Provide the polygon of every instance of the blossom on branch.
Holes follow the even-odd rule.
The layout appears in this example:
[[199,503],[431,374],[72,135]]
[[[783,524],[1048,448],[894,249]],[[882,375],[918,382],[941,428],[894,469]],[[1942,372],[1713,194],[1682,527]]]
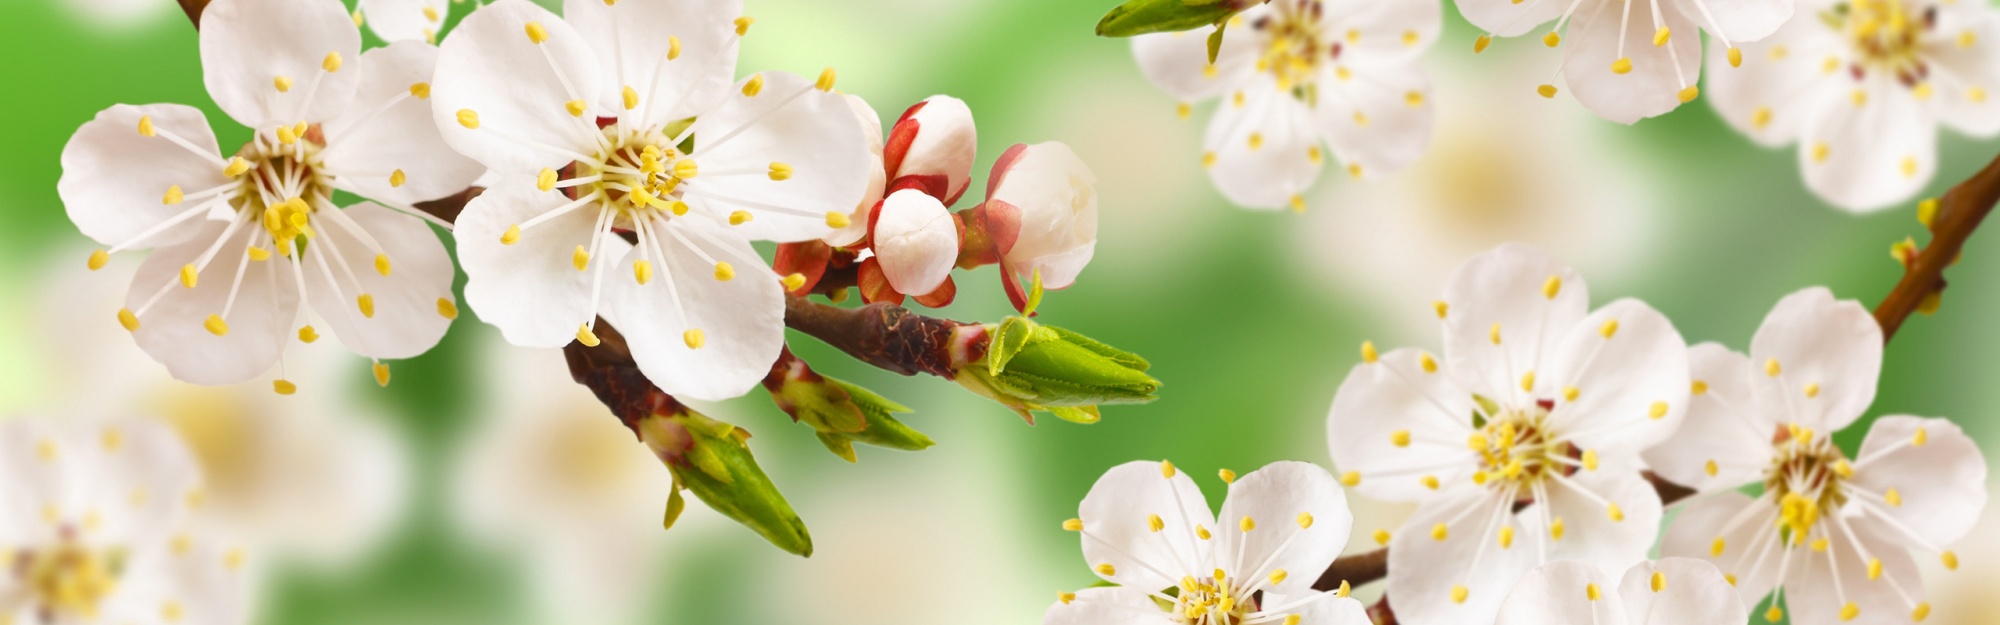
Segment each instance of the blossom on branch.
[[1735,624],[1747,621],[1747,610],[1725,577],[1714,566],[1702,560],[1686,558],[1664,558],[1656,562],[1643,562],[1626,571],[1621,581],[1586,563],[1575,561],[1557,561],[1538,567],[1522,578],[1501,606],[1497,625],[1666,625]]
[[[1970,531],[1986,504],[1986,464],[1976,444],[1949,420],[1896,415],[1878,418],[1852,460],[1833,440],[1833,435],[1858,419],[1875,399],[1883,352],[1883,331],[1868,311],[1852,300],[1837,301],[1825,288],[1809,288],[1782,299],[1755,333],[1749,357],[1712,343],[1691,349],[1694,397],[1683,431],[1645,454],[1646,461],[1664,477],[1703,491],[1671,525],[1661,547],[1663,554],[1710,559],[1729,577],[1748,604],[1773,595],[1768,621],[1782,618],[1781,598],[1796,622],[1921,623],[1930,611],[1911,550],[1936,555],[1948,569],[1957,567],[1957,555],[1947,547]],[[1764,487],[1755,499],[1735,490],[1753,482]]]
[[[437,51],[424,43],[404,42],[360,53],[360,35],[338,1],[214,0],[201,15],[201,55],[207,88],[223,111],[255,131],[252,141],[225,159],[201,111],[181,104],[115,105],[81,127],[65,147],[58,190],[78,230],[109,247],[92,254],[88,266],[101,269],[111,253],[152,247],[117,318],[146,352],[182,381],[215,386],[249,380],[278,362],[292,336],[309,344],[321,336],[310,320],[295,324],[305,310],[316,314],[348,349],[374,360],[377,382],[388,383],[387,359],[414,357],[436,344],[457,314],[450,257],[412,204],[459,192],[479,175],[479,166],[446,148],[428,114],[429,83]],[[336,190],[373,198],[344,208],[333,203]],[[282,395],[295,385],[281,378],[273,386]]]
[[1043,625],[1177,625],[1197,623],[1284,623],[1288,625],[1365,625],[1370,623],[1364,607],[1345,592],[1324,592],[1311,589],[1318,573],[1334,560],[1347,541],[1352,519],[1338,481],[1319,466],[1300,462],[1277,462],[1239,478],[1225,470],[1222,478],[1231,484],[1219,517],[1212,513],[1195,482],[1169,462],[1134,461],[1113,468],[1098,480],[1080,505],[1079,518],[1066,521],[1063,528],[1081,533],[1083,554],[1097,576],[1115,585],[1061,593],[1044,615]]
[[1675,432],[1687,405],[1686,346],[1669,320],[1642,302],[1625,298],[1590,312],[1587,287],[1575,272],[1531,247],[1509,244],[1475,258],[1460,268],[1433,309],[1444,325],[1443,357],[1410,348],[1378,354],[1370,343],[1334,397],[1327,427],[1332,456],[1347,486],[1378,499],[1420,504],[1404,531],[1375,537],[1390,548],[1388,587],[1400,621],[1418,625],[1491,623],[1509,587],[1531,568],[1555,560],[1578,560],[1605,570],[1622,570],[1646,558],[1662,514],[1660,498],[1639,472],[1638,453]]

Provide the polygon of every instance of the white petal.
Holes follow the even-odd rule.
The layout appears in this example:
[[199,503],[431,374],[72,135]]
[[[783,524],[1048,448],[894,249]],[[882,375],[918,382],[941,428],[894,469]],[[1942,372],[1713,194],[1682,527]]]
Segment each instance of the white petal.
[[[441,242],[423,219],[393,211],[368,201],[342,210],[342,214],[363,232],[352,233],[345,222],[321,214],[313,220],[318,235],[307,248],[305,258],[307,301],[346,347],[360,355],[378,359],[397,359],[418,356],[437,344],[452,322],[439,313],[440,301],[452,301],[453,265]],[[387,259],[390,273],[382,276],[374,247],[366,244],[371,238]],[[372,301],[373,317],[364,316],[357,299],[365,295]]]
[[[1700,496],[1686,505],[1662,537],[1660,552],[1663,557],[1699,558],[1712,562],[1729,578],[1735,578],[1735,586],[1742,602],[1753,606],[1775,587],[1780,566],[1779,558],[1783,551],[1778,532],[1773,528],[1777,512],[1768,499],[1756,500],[1736,492],[1725,491]],[[1719,541],[1722,552],[1715,553]]]
[[[204,535],[191,537],[189,551],[177,554],[162,545],[147,545],[148,549],[135,554],[122,575],[117,590],[100,605],[103,622],[136,623],[180,622],[225,625],[242,625],[250,621],[251,580],[242,568],[229,566],[231,547],[218,538]],[[179,615],[179,619],[161,619],[170,604]]]
[[[432,115],[429,101],[412,96],[413,85],[431,82],[439,51],[422,42],[404,41],[363,53],[358,69],[362,77],[356,91],[354,108],[323,127],[330,146],[322,153],[330,169],[340,174],[336,180],[341,188],[375,200],[405,206],[450,195],[471,186],[487,169],[474,160],[458,153],[445,144]],[[405,176],[399,187],[390,180],[398,170]]]
[[[1569,483],[1547,485],[1548,514],[1564,521],[1565,533],[1562,539],[1549,542],[1548,560],[1572,559],[1586,561],[1606,571],[1621,571],[1645,560],[1656,538],[1663,511],[1658,495],[1649,483],[1634,470],[1614,470],[1607,466],[1595,471],[1580,471],[1567,477]],[[1520,513],[1526,530],[1537,540],[1549,535],[1539,513],[1530,510]],[[1617,504],[1623,520],[1614,520],[1605,503]],[[1579,489],[1595,496],[1585,496]]]
[[1320,141],[1311,110],[1287,91],[1279,91],[1269,78],[1260,76],[1246,87],[1225,96],[1210,122],[1204,140],[1204,161],[1214,158],[1208,172],[1217,187],[1231,202],[1247,208],[1274,209],[1287,207],[1312,184],[1320,169],[1320,159],[1311,158]]
[[[1429,146],[1435,119],[1429,79],[1420,68],[1402,64],[1356,65],[1325,73],[1318,84],[1320,101],[1315,111],[1316,123],[1336,157],[1350,166],[1359,166],[1362,175],[1397,171],[1414,162]],[[1351,72],[1352,78],[1342,79],[1341,71]]]
[[845,99],[856,116],[868,145],[871,156],[867,165],[869,180],[863,197],[850,215],[849,224],[830,233],[822,240],[828,244],[837,247],[852,245],[867,235],[874,205],[882,199],[886,185],[886,176],[882,161],[884,146],[880,117],[866,101],[854,94],[846,94]]
[[[1819,16],[1807,12],[1804,19],[1791,20],[1796,13],[1797,0],[1744,0],[1719,2],[1712,0],[1677,0],[1671,4],[1680,14],[1699,20],[1698,25],[1704,30],[1711,30],[1711,36],[1720,36],[1732,42],[1758,41],[1769,37],[1784,25],[1794,22],[1805,22],[1824,28]],[[1695,34],[1694,30],[1682,31],[1677,28],[1672,33],[1678,36],[1684,34],[1692,39]],[[1719,28],[1721,32],[1713,32],[1711,28]]]
[[1859,417],[1874,399],[1881,366],[1884,339],[1880,327],[1869,311],[1853,300],[1836,301],[1832,292],[1823,287],[1812,287],[1793,293],[1779,302],[1763,321],[1751,344],[1752,387],[1758,411],[1781,424],[1795,423],[1831,435]]
[[[521,232],[518,242],[507,246],[500,241],[506,230],[571,202],[559,192],[541,192],[525,181],[515,180],[493,188],[469,202],[456,223],[454,234],[460,261],[468,277],[465,292],[466,301],[482,320],[499,328],[511,344],[533,347],[560,347],[572,341],[580,324],[591,322],[591,273],[574,269],[573,252],[577,246],[590,246],[598,213],[596,206],[582,207]],[[632,248],[622,239],[609,236],[591,262],[615,262]]]
[[[1181,576],[1210,570],[1211,542],[1197,539],[1196,528],[1219,529],[1200,490],[1186,473],[1177,470],[1165,477],[1162,462],[1134,461],[1112,468],[1099,478],[1079,506],[1079,517],[1083,522],[1082,551],[1088,565],[1107,581],[1135,588],[1164,588],[1178,584]],[[1159,517],[1161,531],[1152,531],[1152,518]],[[1099,566],[1110,565],[1114,572],[1106,576]]]
[[928,294],[935,290],[949,275],[957,259],[959,244],[956,221],[938,200],[916,189],[904,189],[889,196],[882,204],[875,228],[872,248],[889,283],[899,292],[909,294]]
[[891,130],[890,142],[884,154],[890,181],[898,181],[911,176],[937,181],[934,191],[943,193],[938,197],[948,205],[956,202],[969,186],[971,172],[976,156],[976,128],[970,108],[960,99],[938,94],[926,99],[906,111]]
[[[1447,369],[1473,392],[1494,399],[1522,397],[1519,380],[1555,354],[1563,337],[1587,315],[1589,299],[1587,285],[1577,273],[1537,248],[1511,242],[1469,260],[1456,270],[1445,286],[1444,345]],[[1549,297],[1551,283],[1555,285],[1554,298]]]
[[355,61],[360,54],[360,36],[344,6],[335,0],[304,0],[285,2],[258,0],[213,0],[202,12],[199,36],[203,73],[207,90],[218,106],[242,124],[263,130],[269,125],[327,121],[347,108],[360,73],[341,64]]
[[[661,239],[647,242],[655,255],[631,253],[605,278],[608,301],[604,314],[624,335],[642,372],[662,390],[678,397],[703,400],[721,400],[737,397],[754,388],[768,373],[783,346],[785,306],[781,286],[750,245],[737,231],[695,215],[672,219],[662,227],[654,221],[652,233]],[[643,286],[635,281],[634,263],[649,256],[655,264],[653,279]],[[721,281],[711,260],[732,263],[736,276]],[[702,347],[690,348],[685,333],[698,330],[704,337]]]
[[[1520,533],[1511,548],[1501,549],[1497,543],[1498,526],[1487,522],[1500,508],[1513,506],[1497,492],[1467,483],[1445,490],[1445,495],[1422,504],[1389,545],[1389,573],[1385,594],[1396,598],[1394,606],[1399,622],[1415,625],[1456,625],[1493,622],[1505,596],[1526,571],[1535,566],[1536,550],[1533,534]],[[1431,529],[1439,523],[1449,523],[1446,540],[1435,540]],[[1465,588],[1464,602],[1454,601],[1454,587]],[[1519,527],[1512,514],[1501,513],[1502,522]]]
[[[181,213],[200,205],[206,200],[194,199],[171,205],[164,204],[171,188],[178,186],[185,196],[233,183],[222,173],[224,166],[213,134],[199,108],[172,104],[137,106],[120,104],[104,110],[77,130],[65,147],[61,159],[63,173],[56,186],[70,218],[84,234],[109,247],[129,243],[141,248],[168,246],[183,241],[200,229],[201,214],[191,215],[186,221],[137,242],[134,238]],[[149,118],[156,135],[148,138],[139,133],[141,118]],[[171,133],[201,151],[190,151],[166,137]]]
[[[1839,534],[1829,537],[1828,551],[1799,548],[1784,588],[1786,604],[1794,623],[1855,623],[1861,625],[1900,625],[1909,623],[1913,603],[1923,601],[1924,592],[1916,565],[1906,550],[1862,531],[1854,540]],[[1882,576],[1874,581],[1868,578],[1869,562],[1855,546],[1856,541],[1869,556],[1882,561]],[[1854,603],[1859,612],[1854,619],[1843,619],[1841,615],[1847,603]],[[1902,585],[1902,591],[1909,593],[1910,603],[1891,584],[1891,580]],[[1827,520],[1819,523],[1821,535],[1832,530]]]
[[1801,133],[1799,158],[1808,188],[1832,205],[1854,212],[1869,212],[1884,209],[1916,196],[1936,171],[1937,115],[1890,77],[1871,73],[1870,78],[1858,84],[1841,97],[1825,103],[1807,116]]
[[1461,14],[1476,27],[1500,37],[1510,37],[1520,35],[1535,29],[1539,25],[1558,18],[1571,3],[1547,0],[1518,2],[1511,0],[1457,0],[1456,4]]
[[165,425],[157,421],[133,419],[93,424],[70,424],[73,452],[90,458],[88,471],[94,478],[86,488],[91,503],[88,510],[98,514],[94,531],[100,536],[118,536],[137,544],[163,542],[178,527],[188,512],[187,496],[202,485],[201,469],[185,441]]
[[1070,602],[1057,601],[1046,610],[1042,620],[1043,625],[1169,625],[1177,622],[1155,604],[1145,591],[1129,587],[1097,587],[1078,590]]
[[[441,47],[431,99],[434,120],[450,147],[501,172],[533,176],[545,168],[561,167],[575,159],[567,153],[594,154],[599,134],[593,119],[574,117],[565,108],[570,101],[587,100],[600,92],[604,71],[585,38],[552,13],[524,0],[501,0],[480,8],[460,22]],[[548,37],[543,43],[535,44],[526,32],[532,22]],[[478,128],[467,128],[459,119],[465,110],[475,114]]]
[[[1925,55],[1934,62],[1929,66],[1934,75],[1930,82],[1936,89],[1934,97],[1944,123],[1961,132],[1980,137],[1990,137],[2000,133],[2000,98],[1993,97],[2000,89],[2000,57],[1994,49],[2000,45],[2000,16],[1984,3],[1938,3],[1937,25],[1932,30],[1937,34],[1925,47]],[[1960,45],[1960,41],[1970,41],[1972,45]]]
[[450,3],[445,0],[359,0],[358,7],[369,30],[385,41],[394,43],[406,41],[427,42],[434,40],[437,33],[441,31],[444,18],[450,13]]
[[1691,396],[1685,418],[1673,436],[1643,452],[1646,464],[1653,470],[1671,482],[1703,491],[1731,489],[1759,480],[1773,453],[1771,443],[1775,425],[1755,411],[1750,389],[1752,366],[1747,357],[1714,343],[1704,343],[1688,349],[1693,380],[1691,384],[1705,391]]
[[1442,4],[1438,2],[1398,0],[1388,1],[1353,0],[1334,0],[1324,3],[1323,16],[1330,35],[1343,37],[1340,59],[1351,62],[1369,64],[1400,63],[1414,60],[1435,43],[1442,28]]
[[46,506],[54,506],[58,514],[80,510],[86,505],[91,473],[97,469],[88,462],[97,459],[94,443],[73,428],[64,428],[53,422],[28,417],[0,422],[0,469],[9,479],[0,480],[0,493],[8,496],[0,502],[0,537],[11,545],[34,544],[57,538],[55,531],[45,519]]
[[1589,564],[1577,561],[1555,561],[1533,569],[1516,584],[1501,606],[1496,625],[1582,625],[1621,624],[1629,622],[1624,604],[1613,594],[1614,582],[1610,575]]
[[[599,0],[564,0],[564,19],[591,44],[605,71],[603,91],[596,97],[610,110],[624,110],[622,90],[628,86],[638,95],[640,128],[702,114],[730,88],[737,59],[739,40],[733,21],[744,14],[740,0],[644,0],[610,3]],[[680,54],[668,60],[676,38]]]
[[1097,180],[1092,170],[1065,144],[1057,141],[1020,146],[1017,158],[996,163],[989,198],[1018,209],[1018,230],[1013,242],[1002,250],[1003,264],[1012,267],[1025,278],[1039,268],[1045,288],[1058,289],[1070,286],[1092,257],[1097,236],[1098,214]]
[[[1628,124],[1673,110],[1681,104],[1679,95],[1684,88],[1697,83],[1701,68],[1702,48],[1696,24],[1671,3],[1660,3],[1659,9],[1667,27],[1678,34],[1663,46],[1652,45],[1658,26],[1644,3],[1630,2],[1631,16],[1623,25],[1621,49],[1621,3],[1599,2],[1593,10],[1579,10],[1569,29],[1570,39],[1563,72],[1565,81],[1579,102],[1606,120]],[[1621,58],[1630,58],[1630,72],[1621,75],[1613,72],[1613,62]]]
[[[1856,458],[1869,459],[1857,467],[1851,485],[1879,497],[1891,489],[1897,490],[1900,506],[1872,500],[1874,511],[1885,514],[1933,545],[1945,546],[1965,536],[1979,519],[1988,497],[1986,482],[1988,471],[1979,447],[1954,424],[1946,419],[1929,419],[1907,416],[1885,416],[1873,422]],[[1913,446],[1914,438],[1920,430],[1925,438],[1924,446]],[[1899,533],[1886,533],[1882,536],[1907,538]]]
[[1620,299],[1601,308],[1573,327],[1547,360],[1549,369],[1537,377],[1537,398],[1563,398],[1571,387],[1577,390],[1576,401],[1562,400],[1552,415],[1552,426],[1576,443],[1607,455],[1627,457],[1671,436],[1680,426],[1687,407],[1691,384],[1687,346],[1668,318],[1637,299]]
[[1234,576],[1270,577],[1283,570],[1284,581],[1266,586],[1273,593],[1302,596],[1312,592],[1312,585],[1347,544],[1353,520],[1339,482],[1323,468],[1300,461],[1276,462],[1245,475],[1231,484],[1217,521],[1220,525],[1216,565]]
[[1727,50],[1720,40],[1712,40],[1705,67],[1709,77],[1701,95],[1731,126],[1765,147],[1778,147],[1796,140],[1808,115],[1829,98],[1844,98],[1848,95],[1839,89],[1846,74],[1825,72],[1823,63],[1832,55],[1841,53],[1847,44],[1816,18],[1792,21],[1769,39],[1748,43],[1740,43],[1741,67],[1730,67]]
[[[195,289],[184,288],[177,277],[185,265],[197,263],[201,255],[222,236],[226,224],[210,221],[208,227],[182,244],[153,251],[136,271],[125,305],[139,315],[140,326],[133,334],[139,346],[181,381],[205,385],[232,384],[249,380],[275,363],[290,335],[299,305],[296,283],[285,258],[274,255],[264,262],[241,263],[252,240],[269,249],[269,234],[254,223],[241,226],[219,246],[213,260],[199,272]],[[222,315],[228,334],[218,337],[203,326],[210,315]],[[242,265],[241,289],[227,315],[222,313]],[[164,292],[148,311],[139,312],[143,305],[164,287]]]
[[[1153,84],[1174,97],[1187,102],[1198,101],[1225,94],[1227,90],[1245,84],[1253,73],[1258,47],[1268,37],[1246,27],[1250,19],[1232,22],[1231,30],[1225,35],[1214,66],[1210,69],[1207,52],[1207,41],[1215,27],[1207,26],[1190,31],[1148,34],[1132,37],[1132,51],[1141,71]],[[1269,13],[1269,8],[1259,5],[1238,16],[1252,18]]]
[[1636,617],[1629,621],[1632,625],[1673,625],[1699,623],[1745,623],[1748,618],[1748,610],[1730,583],[1714,565],[1705,560],[1686,558],[1664,558],[1656,562],[1641,563],[1625,573],[1618,590],[1628,613]]
[[1309,592],[1297,597],[1274,593],[1266,593],[1264,614],[1298,615],[1300,625],[1372,625],[1373,621],[1368,615],[1366,607],[1358,600],[1351,597],[1341,597],[1332,592]]
[[1467,448],[1466,441],[1473,431],[1469,421],[1474,411],[1472,393],[1459,387],[1448,373],[1421,364],[1429,356],[1412,349],[1400,349],[1380,356],[1376,363],[1355,365],[1336,392],[1327,425],[1329,446],[1336,469],[1358,473],[1361,481],[1353,488],[1368,497],[1390,501],[1418,501],[1436,493],[1426,485],[1426,477],[1447,484],[1458,484],[1477,469],[1478,457]]
[[[868,190],[870,153],[867,140],[850,106],[840,94],[818,90],[813,82],[783,71],[760,74],[764,84],[756,96],[745,96],[741,90],[731,92],[716,108],[700,115],[692,129],[696,145],[692,154],[702,174],[683,186],[693,206],[722,221],[734,210],[749,210],[754,219],[731,228],[747,239],[792,242],[820,238],[833,230],[827,223],[828,213],[848,214]],[[780,164],[791,167],[790,178],[774,181],[769,170]]]

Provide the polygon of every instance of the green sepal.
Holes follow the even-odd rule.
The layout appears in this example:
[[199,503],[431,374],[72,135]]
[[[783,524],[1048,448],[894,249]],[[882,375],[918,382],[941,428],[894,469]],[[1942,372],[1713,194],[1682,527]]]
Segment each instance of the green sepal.
[[1006,367],[1007,363],[1027,345],[1038,325],[1024,317],[1009,317],[1003,321],[994,329],[987,356],[987,375],[997,377]]
[[1235,3],[1212,0],[1130,0],[1108,12],[1096,26],[1096,34],[1105,37],[1128,37],[1150,33],[1186,31],[1222,22],[1236,12],[1230,6]]
[[880,447],[910,451],[920,451],[936,445],[932,439],[893,417],[892,413],[910,413],[911,409],[884,398],[865,388],[840,380],[828,377],[827,381],[843,388],[864,414],[867,420],[866,427],[860,431],[843,435],[853,441]]
[[[679,431],[691,438],[678,456],[666,458],[666,464],[675,480],[714,510],[748,527],[779,548],[796,555],[811,556],[812,544],[807,528],[776,487],[757,464],[746,442],[748,434],[733,426],[690,411],[670,415],[654,414],[650,418],[669,422],[656,427],[641,426],[642,433],[658,432],[669,434]],[[669,513],[675,512],[675,494],[669,501]]]
[[1032,422],[1030,411],[1046,411],[1068,421],[1093,424],[1101,417],[1097,405],[1152,402],[1161,383],[1144,372],[1151,367],[1145,359],[1066,329],[1040,324],[1016,315],[988,328],[990,340],[984,360],[961,367],[954,380],[974,392],[997,401]]
[[1209,64],[1213,65],[1217,60],[1224,35],[1229,23],[1227,19],[1218,24],[1215,30],[1210,33],[1206,40],[1207,59]]
[[682,487],[677,482],[671,489],[663,520],[663,529],[671,530],[685,509],[685,499],[681,493]]

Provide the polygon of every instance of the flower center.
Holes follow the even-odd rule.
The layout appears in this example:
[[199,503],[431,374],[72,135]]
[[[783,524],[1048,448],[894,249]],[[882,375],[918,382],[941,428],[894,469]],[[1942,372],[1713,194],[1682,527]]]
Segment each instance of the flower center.
[[73,531],[64,531],[65,536],[52,548],[45,550],[22,550],[14,556],[13,569],[28,589],[33,602],[44,617],[78,616],[88,619],[96,619],[100,603],[115,589],[124,564],[122,553],[117,551],[97,551],[86,548],[72,537]]
[[[591,160],[575,162],[563,172],[563,183],[571,187],[565,193],[573,198],[598,197],[602,208],[615,212],[612,226],[622,230],[633,230],[633,222],[661,215],[656,211],[666,211],[675,216],[686,214],[688,207],[680,198],[679,185],[700,173],[696,163],[671,144],[672,139],[659,130],[621,131],[616,124],[605,128],[599,153]],[[557,185],[556,172],[545,170],[539,184],[551,188]]]
[[1772,464],[1766,471],[1765,486],[1780,507],[1775,529],[1794,546],[1805,540],[1821,517],[1823,511],[1837,509],[1847,501],[1841,487],[1842,482],[1853,477],[1854,470],[1842,452],[1828,437],[1816,436],[1811,429],[1792,424],[1778,429],[1774,439],[1774,454]]
[[1318,16],[1324,9],[1317,1],[1277,3],[1274,13],[1261,18],[1251,24],[1252,28],[1265,35],[1265,44],[1256,63],[1257,71],[1272,74],[1281,90],[1309,87],[1323,59],[1337,59],[1342,51],[1342,43],[1325,39]]
[[[320,204],[330,204],[332,197],[331,175],[325,169],[323,156],[325,141],[318,125],[300,122],[292,127],[280,127],[271,135],[260,133],[236,155],[226,173],[241,176],[242,191],[233,205],[240,212],[251,212],[266,231],[279,255],[290,256],[303,240],[317,236],[309,221]],[[400,185],[402,175],[400,171],[387,175],[394,185]]]
[[1229,578],[1219,568],[1212,577],[1198,579],[1192,576],[1184,577],[1175,589],[1176,603],[1172,608],[1182,623],[1209,625],[1237,625],[1243,622],[1247,615],[1257,610],[1255,597],[1246,596],[1236,585],[1237,580]]
[[1853,71],[1858,75],[1872,69],[1891,73],[1906,84],[1914,85],[1926,77],[1928,70],[1919,53],[1919,45],[1923,37],[1935,27],[1935,7],[1927,7],[1919,11],[1913,11],[1906,0],[1852,0],[1829,10],[1823,17],[1827,24],[1847,36],[1858,56]]
[[1474,475],[1475,482],[1501,490],[1519,486],[1524,494],[1550,475],[1566,475],[1574,472],[1577,451],[1573,445],[1558,438],[1548,427],[1551,402],[1538,402],[1533,407],[1525,409],[1501,409],[1469,439],[1469,446],[1480,455],[1480,473]]

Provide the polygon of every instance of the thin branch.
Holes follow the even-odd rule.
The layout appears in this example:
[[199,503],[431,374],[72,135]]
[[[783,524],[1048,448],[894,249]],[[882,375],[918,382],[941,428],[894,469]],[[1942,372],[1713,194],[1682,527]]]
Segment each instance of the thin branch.
[[[898,305],[881,302],[857,308],[845,308],[814,302],[802,297],[786,296],[786,324],[839,349],[860,361],[904,376],[922,372],[946,378],[955,376],[956,368],[952,341],[960,329],[977,325],[915,314]],[[976,360],[985,349],[983,339],[962,347],[964,359]]]
[[198,29],[200,24],[200,17],[203,11],[210,0],[176,0],[193,25]]
[[1911,313],[1927,309],[1926,300],[1940,296],[1947,285],[1942,272],[1957,261],[1966,240],[2000,201],[2000,157],[1977,173],[1951,189],[1940,199],[1938,213],[1928,221],[1933,240],[1908,262],[1905,275],[1873,313],[1883,330],[1885,342],[1894,336]]

